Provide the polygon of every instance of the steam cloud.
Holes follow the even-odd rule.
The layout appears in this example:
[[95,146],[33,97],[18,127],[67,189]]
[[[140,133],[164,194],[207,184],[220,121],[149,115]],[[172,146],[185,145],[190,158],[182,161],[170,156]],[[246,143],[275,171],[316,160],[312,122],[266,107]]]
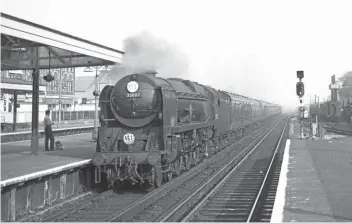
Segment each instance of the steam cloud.
[[144,31],[136,35],[128,37],[123,41],[125,56],[124,54],[123,64],[114,66],[111,70],[111,75],[112,81],[117,81],[128,74],[149,71],[156,71],[158,72],[157,76],[165,78],[172,77],[184,77],[188,76],[189,61],[187,57],[173,45],[163,40],[156,37],[148,32]]

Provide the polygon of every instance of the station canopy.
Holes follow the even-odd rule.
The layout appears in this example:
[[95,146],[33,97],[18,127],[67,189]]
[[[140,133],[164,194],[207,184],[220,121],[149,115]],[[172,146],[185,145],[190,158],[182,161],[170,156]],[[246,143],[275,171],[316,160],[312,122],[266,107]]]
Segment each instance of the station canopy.
[[[38,24],[30,22],[1,12],[1,70],[30,70],[35,68],[34,60],[39,60],[39,69],[49,69],[49,60],[50,62],[50,68],[66,68],[79,67],[100,66],[118,64],[122,62],[124,52],[67,34]],[[35,52],[37,48],[38,53]]]

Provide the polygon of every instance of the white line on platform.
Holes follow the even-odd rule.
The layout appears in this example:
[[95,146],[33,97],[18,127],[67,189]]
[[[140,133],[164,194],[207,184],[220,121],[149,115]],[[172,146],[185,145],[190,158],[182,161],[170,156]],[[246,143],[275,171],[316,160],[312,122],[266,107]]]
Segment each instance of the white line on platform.
[[[86,126],[80,126],[67,128],[63,128],[55,129],[55,127],[52,131],[54,132],[70,130],[79,129],[93,128],[95,126],[88,125]],[[14,132],[4,133],[0,134],[0,136],[15,135],[27,134],[31,134],[31,131],[26,131],[24,132]],[[40,130],[37,132],[44,132],[44,130]]]
[[91,161],[91,159],[86,159],[88,160],[84,160],[76,162],[61,166],[57,167],[56,167],[42,171],[40,171],[33,173],[17,177],[5,180],[0,182],[2,188],[9,185],[20,183],[35,179],[49,175],[61,172],[67,170],[85,165],[90,163]]
[[[55,139],[70,137],[75,136],[83,135],[88,134],[93,134],[90,132],[86,133],[83,133],[71,135],[59,136],[55,136],[54,134]],[[16,144],[25,142],[29,142],[32,140],[22,140],[22,141],[6,142],[2,143],[4,142],[1,142],[1,145],[10,144]],[[44,140],[46,138],[39,138]]]
[[271,218],[271,222],[283,222],[283,215],[285,203],[286,193],[287,179],[288,167],[289,159],[290,139],[287,139],[284,154],[282,165],[281,169],[279,182],[278,187],[276,193],[275,201]]

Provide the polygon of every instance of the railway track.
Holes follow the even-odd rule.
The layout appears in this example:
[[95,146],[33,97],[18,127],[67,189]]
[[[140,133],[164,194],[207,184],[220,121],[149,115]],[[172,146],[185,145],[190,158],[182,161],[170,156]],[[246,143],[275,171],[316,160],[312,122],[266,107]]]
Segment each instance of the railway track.
[[250,152],[253,147],[255,147],[265,140],[267,135],[271,133],[280,122],[277,122],[269,128],[257,135],[249,141],[243,144],[243,148],[239,148],[238,150],[231,150],[231,153],[224,155],[213,164],[201,172],[196,178],[185,181],[167,193],[158,193],[150,196],[144,200],[136,201],[124,210],[122,210],[114,216],[107,220],[109,221],[117,222],[124,221],[147,221],[151,222],[162,221],[180,221],[181,217],[189,208],[191,203],[200,197],[204,196],[210,188],[224,176],[226,172],[239,162]]
[[90,221],[100,221],[103,214],[113,213],[129,204],[130,203],[146,195],[150,191],[144,190],[137,186],[132,186],[134,187],[124,188],[123,193],[115,193],[112,189],[106,190],[102,192],[97,193],[91,192],[85,196],[60,205],[59,207],[54,207],[49,210],[47,210],[43,213],[28,217],[21,220],[21,222],[29,222],[39,221],[43,222],[66,221],[72,222],[89,220]]
[[[226,162],[234,153],[241,154],[241,145],[246,145],[256,140],[269,125],[273,125],[273,120],[268,124],[267,122],[264,126],[239,140],[232,145],[216,154],[209,159],[184,173],[170,182],[165,184],[161,187],[151,192],[145,190],[141,190],[137,185],[119,193],[115,193],[111,190],[96,194],[92,194],[76,201],[72,202],[61,208],[36,217],[29,218],[26,221],[75,221],[126,221],[130,219],[138,221],[138,218],[145,220],[142,212],[147,208],[164,197],[170,197],[170,200],[175,200],[171,195],[177,195],[180,199],[191,190],[188,187],[192,188],[197,187],[198,184],[204,182],[216,170],[220,168],[219,160]],[[166,203],[174,204],[171,201]],[[234,150],[235,145],[238,149]]]
[[337,133],[338,134],[352,136],[352,130],[339,128],[334,126],[334,125],[330,126],[326,126],[324,127],[326,131],[333,133]]
[[[271,212],[274,204],[276,190],[281,164],[279,168],[273,168],[279,164],[277,157],[278,151],[282,144],[288,121],[286,121],[283,128],[274,127],[258,142],[250,150],[237,164],[233,166],[229,172],[224,176],[220,182],[216,182],[217,176],[222,175],[226,169],[225,167],[210,179],[201,187],[185,200],[172,210],[157,220],[162,222],[171,221],[214,221],[229,222],[270,221]],[[277,136],[280,131],[280,136],[278,140],[262,141]],[[208,185],[216,185],[209,191]]]
[[[339,134],[348,136],[352,136],[352,129],[338,127],[336,124],[326,123],[321,123],[319,124],[323,124],[324,127],[323,127],[327,132]],[[304,131],[308,133],[310,132],[310,124],[306,122],[302,122],[304,123]]]

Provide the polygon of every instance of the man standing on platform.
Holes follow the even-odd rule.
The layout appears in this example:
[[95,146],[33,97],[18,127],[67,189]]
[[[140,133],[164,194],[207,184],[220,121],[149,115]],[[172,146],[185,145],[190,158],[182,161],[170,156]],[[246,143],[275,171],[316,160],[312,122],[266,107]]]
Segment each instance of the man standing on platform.
[[45,119],[44,117],[45,137],[45,151],[49,151],[48,144],[49,138],[50,140],[50,150],[54,150],[54,138],[52,129],[52,125],[55,123],[51,121],[50,116],[50,110],[46,110],[45,115],[46,113]]

